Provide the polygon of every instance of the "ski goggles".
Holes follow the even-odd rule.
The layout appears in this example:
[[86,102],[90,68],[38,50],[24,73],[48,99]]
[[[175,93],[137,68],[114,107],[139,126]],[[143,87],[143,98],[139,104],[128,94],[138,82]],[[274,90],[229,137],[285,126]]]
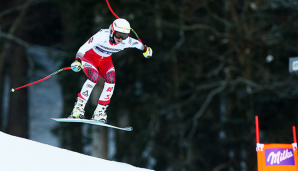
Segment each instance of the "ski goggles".
[[124,40],[128,37],[129,33],[124,33],[118,32],[116,31],[114,35],[117,39],[123,38],[122,39]]

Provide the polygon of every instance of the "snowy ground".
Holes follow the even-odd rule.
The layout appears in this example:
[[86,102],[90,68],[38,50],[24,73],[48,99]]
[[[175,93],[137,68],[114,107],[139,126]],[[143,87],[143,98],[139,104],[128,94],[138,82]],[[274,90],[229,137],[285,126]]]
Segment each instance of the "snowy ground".
[[30,140],[13,136],[0,132],[0,170],[3,171],[58,171],[80,171],[84,170],[93,171],[148,171],[150,170],[136,167],[128,164],[105,160],[85,155],[67,150],[44,144]]

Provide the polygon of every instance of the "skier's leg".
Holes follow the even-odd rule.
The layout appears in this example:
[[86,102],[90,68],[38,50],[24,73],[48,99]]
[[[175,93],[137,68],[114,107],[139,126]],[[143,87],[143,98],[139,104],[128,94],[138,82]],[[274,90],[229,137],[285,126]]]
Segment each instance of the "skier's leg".
[[110,102],[110,100],[113,94],[115,85],[115,69],[113,68],[108,71],[103,79],[104,79],[105,83],[104,82],[104,87],[102,91],[101,95],[99,99],[98,104],[104,105],[108,105]]
[[108,106],[110,102],[110,100],[113,94],[115,85],[115,69],[112,61],[111,58],[109,58],[104,60],[103,63],[100,69],[101,76],[105,82],[104,85],[101,95],[99,99],[97,107],[92,118],[94,120],[98,120],[104,122],[108,121],[107,120],[106,109]]
[[80,92],[79,94],[78,92],[78,97],[82,99],[87,102],[90,96],[93,89],[96,84],[97,83],[93,82],[88,78],[85,82]]
[[87,102],[89,98],[94,87],[98,81],[100,76],[99,75],[98,71],[94,65],[96,65],[96,64],[92,57],[93,54],[91,52],[91,54],[87,52],[84,56],[82,61],[83,69],[83,70],[87,77],[88,78],[84,84],[80,92],[79,94],[78,92],[77,102],[76,102],[71,115],[69,116],[72,118],[84,118],[84,109]]

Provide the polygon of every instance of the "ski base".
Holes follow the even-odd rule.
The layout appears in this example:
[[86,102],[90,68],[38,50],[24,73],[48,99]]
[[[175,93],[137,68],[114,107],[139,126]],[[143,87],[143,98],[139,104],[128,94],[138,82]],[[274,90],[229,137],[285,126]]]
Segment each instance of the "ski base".
[[111,128],[113,128],[126,131],[131,131],[134,129],[131,127],[125,127],[123,128],[107,124],[103,123],[104,122],[96,121],[87,119],[83,119],[67,118],[51,118],[54,120],[60,122],[69,122],[84,123],[90,124],[103,126]]

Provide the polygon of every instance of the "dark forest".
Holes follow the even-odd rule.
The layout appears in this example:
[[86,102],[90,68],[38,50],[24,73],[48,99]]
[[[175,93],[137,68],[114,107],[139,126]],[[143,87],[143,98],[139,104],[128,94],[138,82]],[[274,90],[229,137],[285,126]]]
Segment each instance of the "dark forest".
[[[293,0],[148,0],[110,0],[109,2],[114,11],[119,17],[127,19],[144,44],[151,47],[153,51],[153,57],[147,60],[138,49],[126,49],[112,56],[116,72],[116,87],[107,112],[109,124],[129,126],[134,128],[133,132],[115,131],[116,152],[113,160],[159,171],[257,171],[255,116],[259,116],[260,126],[260,143],[293,143],[292,126],[297,126],[298,117],[295,113],[298,109],[298,76],[289,73],[289,58],[298,56],[298,2]],[[93,35],[101,29],[107,29],[115,19],[104,0],[0,0],[0,95],[0,112],[3,111],[4,83],[4,73],[10,76],[9,87],[17,87],[30,83],[27,78],[30,62],[26,52],[28,48],[40,46],[60,51],[59,55],[53,55],[52,59],[60,64],[60,68],[67,67],[74,61],[77,50]],[[82,124],[60,124],[51,132],[60,139],[60,147],[84,154],[84,146],[97,142],[103,150],[92,155],[107,159],[107,127],[90,127],[86,134],[82,129]],[[24,138],[30,138],[28,134],[29,119],[28,114],[28,89],[24,88],[10,94],[7,126],[3,128],[3,117],[0,113],[0,131]],[[83,72],[78,73],[67,71],[56,74],[62,89],[63,111],[60,117],[67,117],[72,110],[76,98],[86,78]],[[91,117],[96,105],[90,102],[86,107],[87,117]],[[99,82],[94,94],[101,91],[103,82]],[[129,35],[134,38],[134,34]]]

